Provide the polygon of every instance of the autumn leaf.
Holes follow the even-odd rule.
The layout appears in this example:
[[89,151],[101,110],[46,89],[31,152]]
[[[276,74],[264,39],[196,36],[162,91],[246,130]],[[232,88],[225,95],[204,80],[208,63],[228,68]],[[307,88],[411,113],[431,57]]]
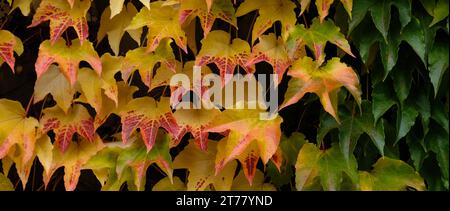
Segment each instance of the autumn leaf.
[[67,113],[69,109],[72,104],[74,95],[77,91],[75,87],[72,87],[65,77],[60,71],[59,67],[55,65],[51,65],[48,69],[41,77],[37,79],[34,88],[34,97],[33,101],[38,102],[44,100],[47,95],[50,94],[56,102],[57,106],[61,108],[65,112]]
[[359,80],[357,75],[352,68],[339,61],[339,58],[334,58],[328,61],[324,66],[320,66],[309,57],[303,57],[305,58],[295,61],[288,73],[292,77],[288,84],[288,88],[285,95],[285,99],[280,109],[293,104],[300,100],[306,93],[315,93],[319,98],[326,112],[330,113],[338,122],[339,120],[337,113],[338,100],[337,95],[341,87],[344,86],[353,96],[358,104],[361,104],[361,93],[359,85]]
[[173,176],[173,185],[172,183],[168,177],[166,177],[160,180],[152,187],[152,191],[186,191],[187,189],[186,185],[180,180],[180,178],[175,176],[174,178]]
[[187,191],[203,191],[210,185],[214,185],[214,190],[221,191],[230,191],[237,164],[236,162],[232,162],[226,165],[220,173],[215,174],[215,160],[219,145],[217,141],[211,141],[207,140],[209,146],[207,150],[201,150],[190,141],[189,143],[180,154],[175,157],[174,164],[174,169],[187,169],[189,173],[187,180]]
[[125,144],[122,142],[115,141],[113,142],[105,143],[103,149],[98,152],[87,161],[82,167],[84,169],[91,169],[94,174],[98,180],[101,186],[101,191],[119,191],[124,183],[128,184],[130,189],[133,189],[134,182],[131,173],[131,169],[129,168],[123,169],[120,173],[120,178],[116,170],[117,160],[120,153],[126,150],[132,146],[136,142],[132,141]]
[[101,111],[102,103],[102,99],[101,80],[98,76],[92,69],[88,68],[80,68],[79,70],[78,77],[77,81],[81,90],[80,90],[82,95],[81,98],[87,100],[82,100],[91,105],[96,111],[96,112],[100,112]]
[[102,55],[101,59],[102,65],[101,86],[101,87],[104,91],[104,94],[109,97],[109,98],[115,102],[116,106],[118,105],[119,94],[118,87],[115,77],[116,73],[120,71],[121,69],[121,65],[123,61],[123,57],[117,56],[112,56],[108,53],[107,53],[103,55]]
[[[185,134],[186,132],[190,132],[194,138],[196,145],[202,150],[206,150],[208,142],[208,133],[207,129],[220,114],[220,111],[217,109],[205,109],[202,105],[202,108],[198,109],[185,109],[181,108],[176,110],[174,116],[177,122],[180,127],[179,135],[181,140],[181,134]],[[177,143],[173,145],[177,145]]]
[[135,140],[136,144],[128,149],[121,152],[118,157],[117,162],[116,170],[120,178],[120,172],[122,172],[124,168],[130,167],[137,190],[141,190],[144,188],[147,169],[151,164],[156,163],[165,173],[172,181],[172,173],[173,169],[172,164],[172,159],[169,150],[170,136],[164,133],[160,130],[155,138],[158,139],[150,150],[148,150],[142,145],[143,141],[139,140]]
[[[334,0],[316,0],[315,3],[320,19],[321,23],[328,16],[330,7],[333,4]],[[353,0],[340,0],[340,1],[351,19],[352,15]],[[301,3],[301,10],[300,14],[301,16],[308,7],[309,7],[311,0],[301,0],[300,5]]]
[[43,115],[40,121],[41,126],[44,133],[53,130],[55,134],[55,146],[63,153],[69,148],[72,143],[72,136],[77,133],[84,138],[90,141],[93,141],[95,137],[94,125],[93,124],[93,119],[88,112],[86,108],[79,104],[74,104],[72,108],[66,113],[58,107],[47,108],[43,110]]
[[166,173],[171,181],[173,168],[172,165],[172,159],[169,153],[169,147],[170,137],[160,130],[157,136],[157,140],[154,147],[149,151],[147,151],[139,137],[135,136],[130,137],[130,140],[126,143],[120,142],[112,142],[105,144],[105,147],[89,160],[83,167],[83,169],[92,169],[94,173],[102,185],[102,190],[119,190],[122,184],[126,182],[130,190],[143,190],[145,183],[145,174],[149,166],[154,163]]
[[243,171],[240,171],[240,172],[233,181],[233,184],[231,190],[234,191],[276,191],[276,189],[272,184],[268,183],[264,183],[264,173],[259,170],[256,170],[253,183],[251,186],[246,179],[245,175]]
[[128,3],[126,9],[122,11],[116,15],[110,20],[110,16],[112,16],[110,7],[106,8],[102,14],[100,22],[100,27],[97,34],[97,40],[100,42],[104,37],[108,36],[109,44],[115,55],[119,55],[120,45],[123,35],[127,32],[131,37],[134,40],[139,44],[141,39],[142,29],[129,30],[125,30],[130,24],[133,18],[137,14],[137,10],[132,3]]
[[142,80],[147,87],[151,87],[151,83],[153,76],[153,72],[154,66],[160,63],[165,66],[171,71],[175,72],[175,68],[176,62],[175,57],[172,50],[170,46],[171,40],[167,39],[164,39],[157,49],[153,52],[147,53],[144,47],[137,48],[133,50],[128,51],[123,62],[122,69],[122,77],[126,82],[129,78],[131,73],[136,69],[138,69]]
[[139,29],[145,26],[149,27],[149,31],[147,37],[147,52],[151,52],[155,51],[160,44],[163,45],[167,42],[161,42],[166,38],[172,38],[178,46],[186,52],[187,52],[187,48],[186,44],[187,40],[185,32],[182,29],[176,17],[178,16],[179,10],[174,6],[164,6],[162,1],[158,1],[156,2],[152,2],[151,5],[152,9],[144,7],[139,12],[133,19],[130,24],[125,30],[132,30]]
[[97,73],[99,76],[102,71],[102,64],[100,59],[97,53],[94,49],[91,43],[87,42],[81,44],[76,40],[72,40],[72,46],[66,46],[65,40],[61,39],[52,46],[49,40],[42,42],[39,48],[39,52],[37,60],[35,64],[35,68],[37,75],[38,79],[48,70],[51,64],[56,63],[58,64],[60,69],[72,86],[75,84],[77,77],[77,73],[80,61],[84,61],[88,62]]
[[5,30],[0,30],[0,65],[4,63],[5,62],[8,64],[14,74],[15,71],[14,66],[15,68],[15,63],[14,52],[16,52],[20,56],[23,52],[23,46],[21,40],[10,32]]
[[370,172],[362,171],[359,173],[361,190],[369,191],[372,190],[385,190],[396,191],[405,190],[409,187],[415,188],[417,190],[425,190],[426,188],[424,181],[418,173],[410,166],[406,163],[400,160],[397,160],[386,157],[381,157],[374,165],[372,170]]
[[95,109],[97,113],[101,113],[103,103],[102,90],[103,90],[105,95],[115,102],[116,107],[118,103],[118,90],[115,78],[114,77],[115,74],[120,71],[121,67],[121,61],[124,59],[121,57],[114,57],[107,53],[101,57],[103,68],[102,76],[98,76],[92,69],[88,68],[82,68],[79,70],[78,79],[77,81],[81,90],[82,98],[86,100],[81,100],[82,102],[86,102],[91,105]]
[[11,5],[11,9],[10,12],[14,11],[16,8],[20,8],[19,9],[24,16],[28,16],[30,12],[31,6],[33,4],[34,4],[33,0],[8,0],[9,4]]
[[1,173],[0,174],[0,191],[14,191],[14,187],[11,182],[8,178],[8,177]]
[[21,104],[18,102],[5,99],[0,99],[0,159],[7,157],[16,163],[16,168],[19,176],[22,182],[22,186],[25,187],[34,158],[34,152],[36,139],[40,136],[40,132],[38,129],[39,123],[34,117],[26,117],[27,115]]
[[42,0],[33,17],[32,23],[27,27],[34,27],[46,21],[50,21],[50,41],[51,45],[54,45],[65,31],[70,27],[74,28],[79,38],[78,42],[82,43],[87,40],[88,36],[88,26],[86,16],[86,14],[91,5],[91,1],[75,0],[70,0],[71,4],[65,1],[57,0]]
[[[125,0],[110,0],[110,8],[109,10],[111,11],[110,15],[108,15],[110,19],[113,19],[114,17],[122,12],[123,12],[123,7]],[[140,1],[146,8],[150,9],[150,0],[140,0]],[[126,6],[128,7],[130,4],[130,3]]]
[[[151,85],[150,90],[163,86],[170,86],[171,94],[171,105],[175,107],[185,95],[191,91],[199,97],[206,97],[205,93],[210,86],[203,83],[204,76],[212,73],[211,69],[207,66],[200,67],[198,78],[194,75],[198,73],[194,69],[194,61],[189,61],[185,62],[184,67],[181,62],[175,60],[176,64],[175,66],[176,70],[174,73],[165,66],[158,68],[154,77]],[[178,74],[182,74],[189,79],[189,84],[185,83],[181,84],[170,84],[172,77]]]
[[94,127],[97,128],[106,121],[107,118],[112,114],[114,114],[119,115],[126,107],[127,103],[133,99],[133,93],[137,91],[138,89],[137,87],[133,86],[131,86],[122,81],[120,81],[116,83],[118,96],[116,104],[111,98],[112,97],[107,97],[105,93],[107,93],[106,91],[100,95],[102,95],[102,108],[99,113],[98,111],[97,113],[94,120]]
[[252,47],[252,56],[247,65],[245,66],[250,66],[250,65],[264,61],[272,65],[274,73],[278,74],[278,83],[281,81],[286,70],[291,64],[292,62],[289,57],[288,51],[284,42],[280,36],[278,39],[274,33],[270,33],[269,35],[262,35],[259,39],[259,43]]
[[314,53],[315,59],[321,63],[325,61],[325,54],[324,52],[326,44],[329,42],[339,47],[345,52],[350,55],[354,57],[354,55],[352,54],[350,46],[344,35],[340,32],[340,28],[335,25],[332,20],[328,20],[320,23],[318,19],[314,19],[310,27],[311,28],[305,28],[304,24],[296,25],[295,27],[289,35],[287,43],[298,42],[304,42]]
[[104,147],[102,140],[96,135],[92,137],[92,141],[88,141],[83,138],[73,143],[67,148],[65,152],[62,152],[51,144],[49,136],[44,136],[44,138],[38,140],[36,152],[39,159],[44,168],[43,177],[45,188],[47,186],[54,172],[60,167],[64,167],[64,185],[67,191],[74,191],[79,179],[82,166],[88,162],[88,160]]
[[233,74],[235,70],[235,67],[239,65],[243,68],[249,73],[253,72],[252,68],[246,66],[248,62],[250,54],[250,47],[248,43],[242,39],[236,38],[231,41],[230,34],[220,30],[216,30],[211,32],[201,41],[202,47],[199,53],[196,58],[196,65],[201,66],[211,63],[214,63],[219,68],[223,86],[232,78],[226,78],[226,74]]
[[237,28],[237,20],[235,14],[235,10],[231,1],[227,0],[222,0],[213,2],[212,0],[180,0],[180,11],[179,20],[180,24],[189,23],[195,19],[195,17],[199,17],[201,25],[203,29],[204,38],[209,34],[216,19],[220,19],[228,23]]
[[219,147],[218,157],[216,159],[216,173],[218,172],[230,161],[237,158],[241,163],[244,169],[244,172],[250,184],[252,184],[253,179],[259,157],[260,157],[265,165],[272,156],[276,153],[281,135],[280,125],[282,121],[282,117],[276,116],[270,120],[260,120],[260,113],[264,111],[258,109],[227,109],[220,114],[208,129],[209,132],[217,132],[230,131],[226,141],[222,140],[224,143],[223,147]]
[[168,98],[162,98],[158,103],[154,98],[148,97],[141,98],[137,98],[132,100],[127,104],[125,109],[120,113],[122,125],[122,140],[125,144],[133,132],[138,128],[140,129],[140,133],[148,151],[150,151],[155,143],[158,130],[161,127],[165,129],[174,137],[178,137],[179,128],[171,110]]
[[255,10],[258,10],[259,15],[255,22],[253,26],[252,35],[252,43],[258,38],[277,21],[280,21],[282,25],[282,36],[286,38],[286,33],[289,32],[291,27],[294,27],[297,19],[294,10],[296,6],[292,1],[288,0],[275,0],[271,1],[251,0],[246,0],[241,4],[237,10],[236,14],[237,18]]

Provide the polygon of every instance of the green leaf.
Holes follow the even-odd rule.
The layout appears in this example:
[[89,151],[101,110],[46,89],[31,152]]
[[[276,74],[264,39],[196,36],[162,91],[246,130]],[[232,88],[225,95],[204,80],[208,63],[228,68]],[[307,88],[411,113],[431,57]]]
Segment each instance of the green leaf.
[[388,32],[390,27],[391,15],[391,7],[393,6],[397,7],[400,15],[401,29],[402,29],[408,24],[411,19],[411,0],[394,0],[396,1],[388,0],[381,0],[376,2],[373,6],[369,8],[374,23],[376,27],[381,33],[385,39],[386,43],[389,43],[388,38]]
[[350,46],[344,35],[340,32],[340,28],[336,26],[332,20],[328,20],[321,23],[317,18],[312,21],[310,28],[305,28],[304,24],[296,25],[295,27],[288,37],[288,43],[295,42],[303,42],[314,52],[315,58],[319,64],[323,63],[325,60],[325,52],[324,52],[327,41],[339,47],[345,52],[350,55],[354,57],[354,55],[352,54]]
[[406,143],[407,141],[409,151],[411,155],[411,158],[416,169],[421,169],[423,162],[427,156],[427,154],[426,150],[423,146],[423,139],[421,140],[417,137],[415,135],[409,134],[406,137]]
[[343,173],[351,179],[354,184],[358,184],[357,165],[356,160],[352,155],[350,162],[346,162],[344,157],[338,148],[333,147],[327,150],[322,151],[313,144],[309,143],[303,145],[298,155],[295,167],[296,167],[296,186],[297,190],[306,190],[314,186],[316,177],[320,177],[320,182],[324,190],[340,190],[340,186],[343,181]]
[[449,15],[449,1],[447,0],[421,0],[421,2],[427,12],[432,16],[433,16],[433,20],[429,25],[430,27],[434,25],[444,19]]
[[356,123],[357,123],[357,127],[360,127],[362,131],[368,135],[381,154],[382,155],[384,155],[385,136],[384,131],[384,126],[382,122],[380,121],[376,123],[372,114],[370,111],[373,110],[371,104],[367,101],[363,101],[361,108],[362,110],[362,115],[358,117]]
[[411,129],[411,128],[415,123],[415,121],[419,113],[411,103],[405,103],[404,105],[399,107],[397,111],[397,134],[396,143],[408,133]]
[[321,181],[322,186],[326,190],[340,190],[340,184],[343,179],[342,175],[343,171],[355,184],[358,180],[356,159],[352,156],[350,157],[349,162],[346,161],[343,155],[339,149],[333,147],[323,152],[320,160],[318,162]]
[[405,101],[408,96],[410,92],[412,82],[411,78],[413,78],[411,74],[414,67],[404,65],[405,62],[399,62],[396,66],[392,71],[390,76],[391,76],[393,83],[394,90],[401,105]]
[[364,171],[360,172],[360,184],[361,190],[387,190],[394,191],[405,190],[409,187],[413,187],[417,190],[425,190],[425,186],[424,181],[416,171],[410,166],[401,160],[397,160],[386,157],[382,157],[373,165],[374,169],[369,172]]
[[379,31],[378,32],[371,20],[366,17],[359,26],[352,31],[354,32],[350,35],[353,42],[356,46],[359,51],[359,55],[360,55],[362,60],[366,65],[370,65],[369,63],[371,58],[375,57],[375,53],[378,53],[378,48],[374,53],[373,47],[375,43],[380,43],[384,42],[382,37]]
[[289,138],[283,137],[280,143],[280,146],[282,150],[283,154],[283,156],[288,163],[293,164],[296,162],[297,157],[298,153],[302,146],[308,142],[305,137],[302,133],[294,132]]
[[429,94],[430,90],[428,85],[427,87],[420,87],[412,92],[412,96],[411,97],[416,100],[414,100],[414,104],[415,108],[419,113],[421,117],[421,120],[424,134],[428,133],[429,127],[428,129],[429,121],[429,120],[431,116],[431,108]]
[[439,130],[434,129],[433,132],[428,133],[426,137],[426,140],[428,148],[435,153],[436,153],[436,159],[441,170],[441,178],[444,185],[448,190],[449,186],[449,134],[442,130],[443,129]]
[[367,134],[370,138],[373,143],[379,151],[381,155],[384,155],[385,137],[384,130],[384,126],[382,121],[375,123],[372,113],[370,112],[372,109],[372,105],[367,101],[363,101],[361,107],[361,115],[357,115],[356,111],[349,112],[345,110],[340,110],[344,117],[340,125],[335,121],[333,125],[332,119],[322,118],[321,125],[318,132],[318,143],[320,144],[324,136],[330,131],[335,128],[339,128],[339,147],[344,156],[345,161],[348,163],[359,138],[363,133]]
[[397,101],[393,95],[391,90],[393,90],[388,82],[381,82],[383,83],[379,83],[373,88],[372,95],[372,103],[373,101],[372,111],[374,118],[374,122],[376,123],[381,116],[389,110],[392,106],[396,104]]
[[449,133],[449,125],[448,110],[446,110],[444,105],[442,103],[438,102],[434,102],[432,105],[431,116],[431,118],[437,122],[442,128],[444,128],[447,133]]
[[339,147],[345,158],[346,162],[348,162],[350,156],[353,152],[355,146],[359,138],[364,132],[360,126],[359,128],[358,122],[356,122],[360,120],[355,119],[355,109],[354,107],[351,116],[349,114],[349,117],[344,120],[342,124],[339,128]]
[[411,21],[409,23],[404,29],[399,36],[400,36],[401,40],[405,41],[412,47],[416,54],[420,57],[422,61],[425,66],[427,65],[426,52],[427,49],[425,37],[425,30],[429,30],[423,28],[419,19],[415,17],[412,17]]
[[[270,161],[266,171],[267,174],[270,178],[271,183],[278,187],[285,185],[290,183],[294,172],[292,167],[295,165],[296,161],[299,151],[303,145],[307,143],[304,135],[295,131],[290,137],[282,136],[280,143],[280,148],[282,153],[283,159],[283,163],[279,172],[278,168]],[[331,117],[331,119],[335,122]]]
[[[353,2],[352,17],[351,21],[349,21],[349,27],[348,34],[351,34],[356,27],[362,22],[365,17],[367,12],[368,12],[368,9],[374,5],[377,1],[369,0],[358,0]],[[362,24],[362,26],[365,26],[365,24]],[[367,33],[367,35],[370,35],[370,33]]]
[[436,42],[430,52],[429,57],[429,76],[433,85],[434,89],[435,96],[437,96],[438,92],[444,73],[448,70],[449,64],[449,60],[447,59],[449,56],[449,52],[448,41],[444,42]]

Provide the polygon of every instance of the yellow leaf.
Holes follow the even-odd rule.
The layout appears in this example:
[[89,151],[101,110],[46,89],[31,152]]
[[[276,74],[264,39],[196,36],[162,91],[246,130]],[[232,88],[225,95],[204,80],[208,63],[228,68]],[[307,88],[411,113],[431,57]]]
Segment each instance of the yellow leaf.
[[31,117],[27,118],[25,111],[19,102],[5,99],[0,99],[0,160],[6,156],[14,162],[16,163],[16,167],[19,176],[22,181],[23,188],[26,185],[35,154],[35,147],[36,139],[41,135],[40,130],[38,130],[39,124],[35,118]]
[[186,52],[187,52],[187,48],[186,44],[187,40],[185,32],[183,31],[179,22],[177,18],[179,13],[178,9],[174,6],[170,5],[166,6],[163,5],[164,2],[158,1],[156,2],[152,2],[151,5],[152,9],[144,7],[139,12],[133,19],[130,24],[126,29],[127,30],[139,29],[145,26],[149,27],[149,31],[147,37],[147,52],[155,51],[160,44],[164,38],[172,38],[178,46]]
[[207,151],[202,151],[190,141],[190,144],[184,148],[184,150],[175,158],[174,163],[174,169],[188,169],[189,173],[187,185],[187,191],[200,191],[204,190],[211,184],[214,186],[215,190],[222,191],[230,191],[235,171],[237,166],[236,162],[232,162],[225,166],[221,172],[215,175],[215,161],[218,148],[218,142],[212,141],[208,141],[209,146]]
[[73,99],[76,89],[70,85],[69,81],[65,77],[60,71],[59,67],[55,65],[51,65],[45,73],[39,78],[36,81],[34,89],[34,102],[38,102],[44,100],[47,95],[51,94],[57,105],[65,112],[67,112],[72,104]]
[[41,140],[40,145],[37,155],[44,168],[43,177],[45,186],[46,188],[54,172],[60,167],[64,167],[64,184],[67,191],[71,191],[75,190],[80,174],[83,165],[93,156],[104,147],[102,140],[96,135],[92,142],[82,139],[75,143],[72,143],[64,153],[58,149],[52,146],[49,138],[47,137]]
[[104,10],[101,17],[99,30],[97,34],[97,40],[100,41],[107,35],[108,37],[109,44],[115,55],[119,55],[120,45],[121,40],[126,31],[132,38],[132,39],[136,41],[140,46],[140,40],[142,32],[142,29],[129,30],[125,30],[131,22],[133,18],[137,13],[136,9],[132,3],[128,3],[126,9],[127,10],[123,10],[112,18],[110,20],[110,13],[112,17],[111,9],[109,7]]

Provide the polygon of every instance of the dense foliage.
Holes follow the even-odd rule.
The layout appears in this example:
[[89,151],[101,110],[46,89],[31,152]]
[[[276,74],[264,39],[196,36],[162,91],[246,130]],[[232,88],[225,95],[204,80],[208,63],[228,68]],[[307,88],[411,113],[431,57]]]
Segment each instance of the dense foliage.
[[[449,190],[449,170],[448,77],[449,31],[449,0],[158,0],[5,0],[1,2],[0,67],[0,190],[96,190],[401,190]],[[207,86],[194,78],[188,86],[170,84],[171,77],[179,73],[193,76],[195,67],[200,67],[201,76],[211,73],[219,74],[222,87],[228,86],[231,80],[226,74],[245,74],[248,80],[256,80],[255,74],[276,74],[279,78],[274,83],[280,96],[278,115],[270,119],[261,119],[260,114],[264,109],[233,109],[229,107],[196,110],[177,108],[173,102],[188,94],[204,99]]]

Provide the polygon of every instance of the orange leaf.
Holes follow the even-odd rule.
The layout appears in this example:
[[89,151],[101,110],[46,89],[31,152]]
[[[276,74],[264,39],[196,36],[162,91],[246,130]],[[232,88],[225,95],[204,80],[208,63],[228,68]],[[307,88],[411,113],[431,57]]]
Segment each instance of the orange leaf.
[[6,62],[10,67],[13,73],[14,73],[15,60],[14,55],[14,51],[19,55],[23,54],[23,46],[21,40],[15,36],[10,32],[5,30],[0,30],[0,66],[4,62]]
[[135,130],[139,128],[144,142],[147,148],[147,151],[150,151],[155,143],[157,133],[159,128],[161,127],[167,130],[172,136],[174,138],[179,137],[175,134],[178,134],[179,128],[173,115],[170,106],[168,98],[162,98],[160,102],[155,101],[152,97],[144,97],[134,99],[128,103],[125,109],[120,113],[122,125],[122,140],[125,144],[128,139]]
[[102,71],[102,63],[97,53],[90,42],[80,44],[77,40],[73,40],[71,46],[66,46],[65,41],[61,39],[52,46],[48,40],[41,43],[37,60],[35,64],[35,69],[37,74],[37,78],[41,77],[43,73],[47,71],[51,64],[58,63],[61,70],[69,82],[74,85],[76,81],[79,64],[83,60],[89,63],[97,73],[99,76]]
[[91,1],[87,0],[83,1],[81,0],[69,0],[69,3],[65,1],[57,0],[42,0],[33,18],[32,23],[27,27],[33,27],[38,25],[46,21],[50,21],[50,39],[52,45],[56,43],[61,36],[63,32],[67,29],[72,26],[75,30],[78,35],[80,43],[84,42],[88,37],[88,27],[87,23],[86,14],[91,5]]
[[219,152],[216,161],[216,173],[220,171],[228,162],[234,159],[238,159],[244,167],[246,177],[251,184],[255,173],[257,160],[260,156],[265,165],[276,152],[280,141],[281,133],[280,125],[283,121],[281,117],[277,116],[270,120],[260,120],[260,113],[263,110],[255,109],[227,109],[217,117],[208,130],[210,132],[221,132],[229,130],[230,132],[223,147],[219,147]]
[[231,1],[227,0],[216,1],[214,2],[211,0],[180,0],[180,11],[179,20],[180,24],[189,23],[196,18],[194,17],[199,17],[201,25],[203,29],[205,38],[209,34],[216,19],[218,18],[223,20],[235,27],[237,27],[237,20],[235,14],[235,10]]
[[79,104],[74,104],[67,114],[57,106],[49,108],[44,109],[44,114],[40,121],[44,133],[53,130],[55,134],[55,143],[57,147],[62,151],[60,152],[65,152],[69,147],[72,141],[72,136],[77,133],[89,141],[93,141],[94,139],[95,132],[93,123],[93,119],[88,112],[86,108]]
[[289,82],[285,96],[285,100],[280,109],[295,103],[301,99],[306,93],[314,93],[318,95],[323,106],[326,111],[339,121],[337,113],[337,94],[341,86],[343,86],[347,88],[359,104],[361,103],[361,93],[359,85],[359,80],[357,75],[352,68],[340,62],[340,58],[334,58],[330,60],[322,67],[319,64],[308,57],[304,57],[303,59],[298,60],[293,64],[292,68],[287,74],[293,77]]
[[202,47],[196,59],[196,65],[201,66],[211,63],[214,63],[219,68],[223,86],[232,78],[224,78],[227,76],[224,74],[232,74],[235,72],[235,68],[238,64],[243,68],[249,73],[253,72],[252,68],[246,66],[248,62],[250,55],[250,48],[249,44],[245,41],[241,39],[237,38],[232,40],[231,45],[230,43],[231,39],[229,34],[227,32],[219,30],[211,32],[201,41]]

